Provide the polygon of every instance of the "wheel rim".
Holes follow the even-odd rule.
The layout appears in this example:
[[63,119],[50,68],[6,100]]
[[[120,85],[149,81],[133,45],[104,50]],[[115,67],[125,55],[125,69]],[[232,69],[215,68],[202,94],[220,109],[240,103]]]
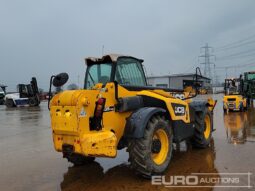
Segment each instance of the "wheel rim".
[[205,119],[205,123],[204,134],[205,139],[208,139],[210,136],[211,130],[211,126],[210,119],[209,115],[206,115]]
[[[158,130],[154,132],[153,139],[153,143],[159,143],[160,141],[160,146],[159,150],[157,147],[157,149],[153,148],[155,145],[156,144],[152,144],[152,157],[153,161],[158,165],[160,165],[165,162],[169,149],[169,142],[168,137],[165,131],[161,129],[158,129]],[[158,151],[154,151],[158,149]],[[158,144],[157,146],[159,146]]]

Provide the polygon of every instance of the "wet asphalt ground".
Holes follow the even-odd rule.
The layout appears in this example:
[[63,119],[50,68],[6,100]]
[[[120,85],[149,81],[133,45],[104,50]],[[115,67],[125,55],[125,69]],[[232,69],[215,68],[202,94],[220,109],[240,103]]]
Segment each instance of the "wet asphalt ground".
[[[213,95],[219,101],[214,112],[214,126],[216,130],[213,134],[213,138],[210,147],[206,149],[193,149],[189,143],[182,142],[180,146],[176,146],[170,166],[166,173],[165,177],[180,175],[190,176],[193,173],[213,173],[212,177],[222,177],[227,176],[222,173],[253,173],[250,177],[250,184],[253,188],[242,187],[230,188],[221,188],[222,184],[210,182],[207,187],[193,188],[169,188],[162,185],[152,185],[150,180],[146,180],[135,175],[133,171],[129,169],[128,162],[128,155],[125,150],[118,151],[118,157],[114,159],[110,159],[98,158],[94,163],[80,167],[75,167],[65,159],[62,158],[62,154],[54,151],[50,126],[49,112],[47,108],[47,103],[43,103],[37,108],[18,108],[8,109],[4,106],[0,105],[0,190],[8,191],[11,190],[25,191],[46,190],[63,190],[67,191],[72,190],[92,190],[96,191],[103,190],[188,190],[255,190],[255,109],[251,108],[249,111],[242,113],[238,112],[230,113],[224,116],[222,108],[222,95]],[[247,174],[239,175],[240,185],[248,185]]]

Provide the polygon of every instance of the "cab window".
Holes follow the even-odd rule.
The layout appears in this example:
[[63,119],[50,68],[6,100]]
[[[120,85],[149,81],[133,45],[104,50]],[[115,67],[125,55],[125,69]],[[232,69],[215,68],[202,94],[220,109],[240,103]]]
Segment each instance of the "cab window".
[[255,74],[251,73],[253,74],[248,74],[248,80],[255,80]]
[[87,74],[86,79],[85,88],[88,89],[92,87],[98,83],[100,83],[105,84],[110,81],[112,65],[111,63],[102,63],[100,64],[96,64],[92,65],[87,68]]
[[131,58],[119,58],[117,62],[116,70],[115,79],[118,83],[122,85],[139,86],[146,86],[146,82],[143,70],[142,65],[138,60]]

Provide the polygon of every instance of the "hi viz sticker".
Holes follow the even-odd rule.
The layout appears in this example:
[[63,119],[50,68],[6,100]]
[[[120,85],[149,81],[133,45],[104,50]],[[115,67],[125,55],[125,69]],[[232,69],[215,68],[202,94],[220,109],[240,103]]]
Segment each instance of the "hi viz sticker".
[[80,112],[79,117],[85,117],[86,116],[86,112],[83,107]]

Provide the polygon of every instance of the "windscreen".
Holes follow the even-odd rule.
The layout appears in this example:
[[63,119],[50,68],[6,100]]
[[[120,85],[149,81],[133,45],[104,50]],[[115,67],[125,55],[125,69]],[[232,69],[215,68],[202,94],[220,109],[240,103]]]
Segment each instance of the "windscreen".
[[231,80],[229,81],[227,81],[226,86],[226,94],[228,95],[232,95],[239,94],[240,92],[240,83],[239,81]]
[[99,64],[95,64],[88,66],[86,75],[87,75],[85,79],[85,89],[89,89],[91,88],[98,83],[106,84],[106,83],[110,81],[112,65],[112,63],[101,63]]

